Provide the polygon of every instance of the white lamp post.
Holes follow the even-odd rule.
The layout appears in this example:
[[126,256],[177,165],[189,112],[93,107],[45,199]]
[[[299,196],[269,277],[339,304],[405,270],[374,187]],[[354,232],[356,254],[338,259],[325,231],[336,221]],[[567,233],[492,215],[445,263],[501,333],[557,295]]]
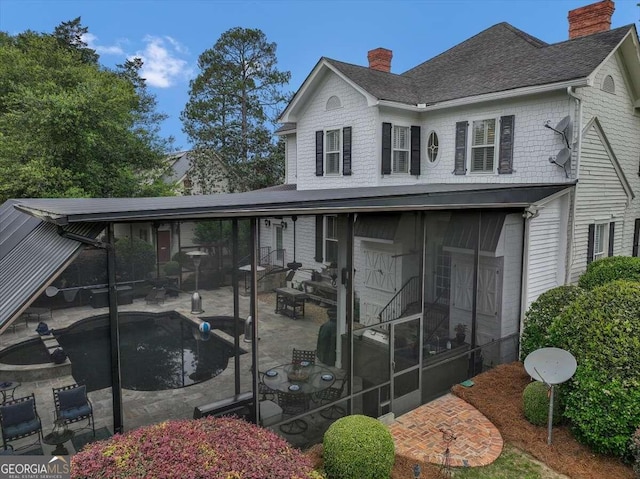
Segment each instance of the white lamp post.
[[195,290],[192,296],[192,309],[191,314],[200,314],[204,312],[202,308],[202,301],[198,291],[199,269],[202,257],[207,255],[207,253],[200,251],[191,251],[186,254],[191,257],[194,263],[195,269]]

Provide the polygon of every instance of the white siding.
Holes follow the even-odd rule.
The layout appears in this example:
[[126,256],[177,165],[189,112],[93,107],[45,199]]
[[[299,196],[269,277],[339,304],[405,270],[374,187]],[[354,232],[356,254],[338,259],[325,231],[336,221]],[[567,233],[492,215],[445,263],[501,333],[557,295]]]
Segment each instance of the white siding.
[[[606,62],[594,78],[594,86],[581,89],[577,92],[583,99],[583,111],[585,125],[593,116],[598,118],[614,153],[619,162],[636,197],[624,211],[625,215],[624,228],[622,222],[616,222],[616,255],[631,255],[633,235],[633,224],[635,219],[640,217],[640,179],[638,172],[640,157],[640,115],[634,114],[633,101],[629,94],[626,81],[621,69],[619,56],[616,54]],[[615,83],[615,94],[610,94],[601,90],[602,81],[606,75],[611,75]],[[582,236],[575,244],[579,261],[586,257],[586,241]],[[574,268],[574,281],[587,264],[581,261]],[[586,200],[599,202],[597,191]]]
[[525,310],[529,308],[530,304],[537,299],[539,295],[550,289],[564,284],[567,242],[567,234],[566,236],[569,201],[569,195],[565,195],[546,204],[540,208],[538,216],[530,220],[528,247],[528,272]]
[[[576,191],[575,231],[573,260],[570,266],[571,272],[571,281],[576,282],[587,267],[588,225],[594,223],[616,221],[616,232],[622,232],[627,200],[627,196],[616,171],[598,134],[596,125],[594,124],[583,136],[583,141],[581,157],[580,178]],[[622,254],[622,234],[615,234],[614,254]]]
[[289,134],[284,138],[285,144],[285,184],[295,184],[297,180],[297,157],[296,134]]

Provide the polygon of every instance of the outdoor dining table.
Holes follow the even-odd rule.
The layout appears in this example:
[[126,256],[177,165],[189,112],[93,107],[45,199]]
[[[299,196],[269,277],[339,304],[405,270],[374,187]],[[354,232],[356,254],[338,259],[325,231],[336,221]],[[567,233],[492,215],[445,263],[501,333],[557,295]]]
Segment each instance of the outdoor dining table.
[[265,385],[274,390],[289,393],[303,394],[311,396],[333,385],[336,380],[336,376],[329,368],[315,364],[306,364],[303,362],[299,365],[295,365],[291,363],[280,365],[266,371],[263,380]]

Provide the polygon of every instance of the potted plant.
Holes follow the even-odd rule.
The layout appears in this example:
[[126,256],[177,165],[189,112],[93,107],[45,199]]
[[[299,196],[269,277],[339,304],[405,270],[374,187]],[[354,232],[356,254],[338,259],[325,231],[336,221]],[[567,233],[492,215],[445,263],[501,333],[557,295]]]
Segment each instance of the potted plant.
[[467,325],[463,323],[458,323],[455,327],[454,329],[456,333],[456,340],[459,345],[460,345],[464,344],[466,336]]

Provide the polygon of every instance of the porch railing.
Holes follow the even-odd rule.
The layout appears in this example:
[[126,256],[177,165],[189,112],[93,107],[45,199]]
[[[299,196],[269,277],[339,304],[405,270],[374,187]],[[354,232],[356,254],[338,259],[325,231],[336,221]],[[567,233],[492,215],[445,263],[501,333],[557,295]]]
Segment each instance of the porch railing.
[[420,303],[421,299],[421,291],[420,276],[413,276],[407,281],[387,304],[380,312],[378,316],[381,322],[388,322],[400,318],[407,310],[409,306],[415,303]]
[[277,266],[283,269],[285,265],[286,249],[281,249],[270,250],[263,255],[263,248],[261,248],[261,254],[259,264],[263,266]]

